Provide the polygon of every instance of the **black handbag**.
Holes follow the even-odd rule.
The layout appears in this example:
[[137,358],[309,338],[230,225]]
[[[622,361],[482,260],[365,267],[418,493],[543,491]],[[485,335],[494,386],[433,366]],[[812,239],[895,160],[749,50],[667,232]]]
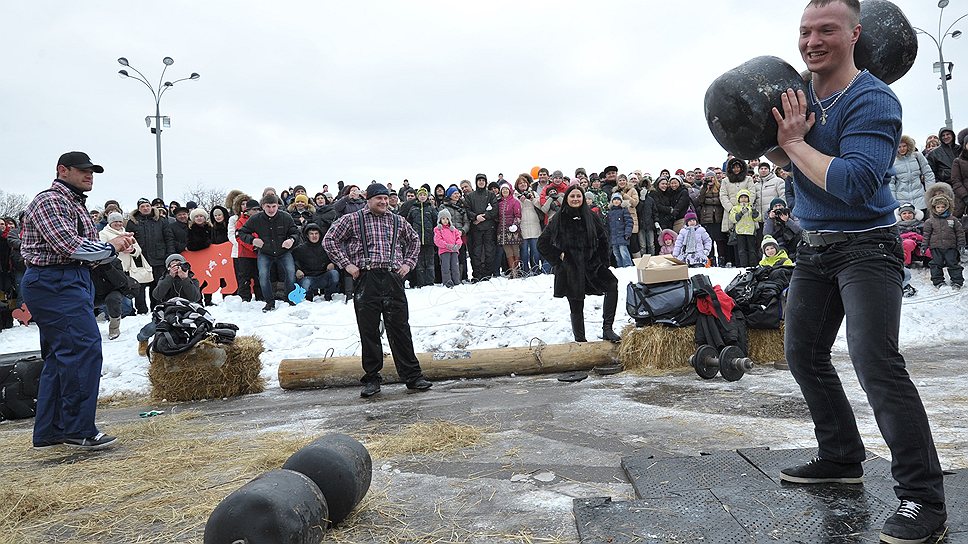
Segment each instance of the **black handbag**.
[[628,313],[635,321],[637,327],[647,326],[654,323],[677,327],[689,326],[696,323],[698,311],[695,304],[692,280],[680,280],[655,284],[629,283],[627,287],[627,293],[626,304]]

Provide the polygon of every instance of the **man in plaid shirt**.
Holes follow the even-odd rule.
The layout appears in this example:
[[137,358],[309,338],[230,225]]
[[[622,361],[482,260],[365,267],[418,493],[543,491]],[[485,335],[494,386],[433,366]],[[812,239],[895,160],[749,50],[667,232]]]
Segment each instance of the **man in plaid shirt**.
[[383,352],[379,327],[382,316],[397,373],[409,390],[424,391],[433,385],[423,377],[414,349],[409,322],[408,302],[404,290],[404,278],[415,264],[420,248],[419,238],[409,223],[388,210],[389,190],[381,183],[373,183],[366,189],[367,205],[360,211],[347,214],[336,220],[324,236],[323,245],[333,262],[355,279],[354,304],[361,339],[363,375],[361,397],[371,397],[380,391]]
[[92,163],[88,155],[81,152],[69,152],[61,156],[57,165],[57,177],[50,188],[38,194],[27,207],[23,224],[21,251],[27,267],[21,286],[23,298],[39,328],[44,365],[40,379],[33,436],[33,448],[40,449],[63,445],[96,451],[112,445],[116,438],[100,432],[94,423],[102,362],[101,340],[93,309],[94,289],[91,279],[91,267],[111,259],[134,244],[133,234],[120,235],[107,243],[98,241],[98,233],[85,206],[86,192],[93,188],[93,173],[103,173],[103,168]]

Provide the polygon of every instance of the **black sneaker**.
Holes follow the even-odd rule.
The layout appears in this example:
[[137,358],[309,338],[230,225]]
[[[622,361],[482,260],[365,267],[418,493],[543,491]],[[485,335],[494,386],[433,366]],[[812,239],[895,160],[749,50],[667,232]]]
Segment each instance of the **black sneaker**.
[[912,285],[908,284],[902,288],[903,296],[904,297],[912,297],[916,295],[917,294],[917,290]]
[[902,499],[896,512],[886,521],[880,534],[881,541],[891,544],[913,544],[926,542],[939,532],[942,537],[946,529],[947,513],[944,505],[936,506]]
[[380,384],[377,382],[367,382],[362,389],[360,394],[361,398],[368,398],[380,392],[381,388]]
[[424,391],[429,390],[432,386],[432,382],[429,381],[422,377],[407,384],[407,389],[411,390],[420,391]]
[[267,312],[272,311],[276,308],[274,302],[267,302],[262,310],[263,312]]
[[99,433],[92,437],[79,439],[69,438],[65,438],[62,442],[67,446],[91,451],[104,449],[112,445],[117,441],[116,437],[107,435],[104,433]]
[[65,441],[62,439],[53,439],[49,440],[37,441],[33,443],[33,450],[44,450],[62,445]]
[[788,482],[806,484],[835,483],[852,484],[859,484],[863,482],[863,466],[859,463],[843,464],[822,459],[818,457],[805,464],[780,470],[780,479]]

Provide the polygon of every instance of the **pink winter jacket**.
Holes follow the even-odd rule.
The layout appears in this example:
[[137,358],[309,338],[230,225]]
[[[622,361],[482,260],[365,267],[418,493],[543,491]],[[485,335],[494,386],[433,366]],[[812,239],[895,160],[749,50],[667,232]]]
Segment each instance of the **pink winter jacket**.
[[[434,228],[434,243],[438,249],[439,254],[454,252],[458,251],[462,244],[461,234],[460,231],[452,226],[446,227],[439,225]],[[451,244],[458,249],[450,249]]]

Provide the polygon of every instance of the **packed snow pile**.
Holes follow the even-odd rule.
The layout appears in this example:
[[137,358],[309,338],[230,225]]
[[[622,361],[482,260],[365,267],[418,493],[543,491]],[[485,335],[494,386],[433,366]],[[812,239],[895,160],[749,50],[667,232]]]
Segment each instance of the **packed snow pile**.
[[[572,341],[567,300],[552,298],[552,275],[541,275],[522,279],[500,279],[448,288],[437,286],[407,290],[414,344],[416,352],[526,346],[536,338],[548,344]],[[324,301],[321,297],[292,306],[280,302],[274,312],[262,313],[262,302],[243,303],[237,296],[220,301],[216,294],[217,305],[209,308],[217,321],[235,323],[240,327],[239,335],[256,335],[263,339],[265,350],[262,356],[263,374],[270,388],[278,387],[277,371],[281,360],[287,358],[359,355],[360,343],[352,301],[344,304],[343,295],[336,295],[333,301]],[[964,301],[965,294],[945,287],[938,291],[931,285],[927,269],[914,269],[912,283],[918,290],[917,296],[904,299],[900,338],[902,350],[945,343],[950,339],[963,337],[962,325],[968,320],[968,305]],[[104,361],[100,392],[102,396],[122,392],[149,392],[148,360],[137,354],[136,332],[150,319],[147,315],[123,318],[121,338],[107,341],[107,323],[102,323]],[[39,350],[38,329],[34,326],[16,326],[0,333],[0,353]],[[586,326],[590,340],[600,337],[602,297],[587,297],[585,308]],[[614,270],[619,280],[619,311],[615,329],[620,330],[624,324],[625,285],[637,279],[634,267]],[[691,274],[708,273],[714,284],[725,286],[740,271],[734,268],[690,269]],[[846,351],[846,335],[842,327],[835,349]],[[384,350],[389,349],[384,336]]]

